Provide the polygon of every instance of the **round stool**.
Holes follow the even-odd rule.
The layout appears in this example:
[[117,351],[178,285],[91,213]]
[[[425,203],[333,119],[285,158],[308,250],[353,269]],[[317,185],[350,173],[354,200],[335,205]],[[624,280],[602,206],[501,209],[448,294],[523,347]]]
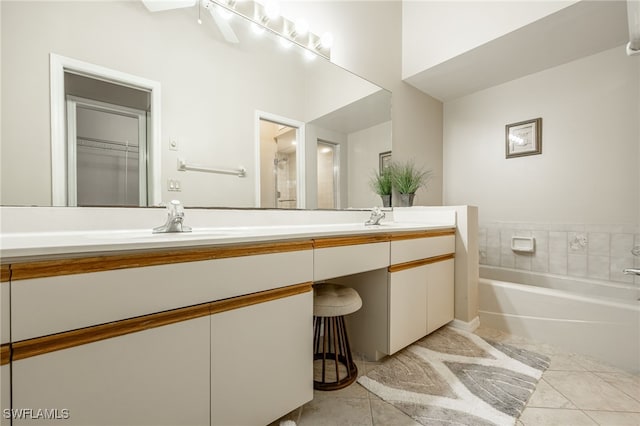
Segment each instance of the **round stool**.
[[321,360],[321,371],[316,372],[314,367],[314,389],[321,390],[335,390],[344,388],[354,382],[357,377],[357,368],[353,360],[344,320],[344,315],[350,314],[360,309],[363,301],[354,289],[340,285],[327,283],[314,285],[314,363]]

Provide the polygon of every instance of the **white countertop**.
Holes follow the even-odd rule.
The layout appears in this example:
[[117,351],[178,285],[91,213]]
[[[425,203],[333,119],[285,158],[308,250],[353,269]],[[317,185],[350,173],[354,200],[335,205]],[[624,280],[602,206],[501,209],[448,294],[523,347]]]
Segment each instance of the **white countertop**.
[[35,232],[13,233],[0,234],[0,256],[5,263],[12,261],[20,261],[37,258],[56,257],[63,255],[76,256],[82,254],[100,254],[136,250],[164,249],[206,246],[215,246],[242,243],[277,241],[349,235],[367,235],[409,231],[447,229],[454,225],[386,222],[382,221],[381,225],[367,226],[361,223],[323,224],[316,225],[264,226],[201,228],[193,228],[193,232],[152,234],[151,229],[108,230],[94,231]]

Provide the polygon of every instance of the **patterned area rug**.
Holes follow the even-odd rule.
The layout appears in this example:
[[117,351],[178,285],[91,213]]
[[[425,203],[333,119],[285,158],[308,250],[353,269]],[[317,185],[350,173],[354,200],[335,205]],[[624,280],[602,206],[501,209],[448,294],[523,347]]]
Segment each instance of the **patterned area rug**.
[[535,353],[508,345],[485,340],[474,334],[448,327],[444,327],[390,357],[374,370],[358,379],[358,383],[424,425],[514,425],[542,375],[549,365],[549,358]]

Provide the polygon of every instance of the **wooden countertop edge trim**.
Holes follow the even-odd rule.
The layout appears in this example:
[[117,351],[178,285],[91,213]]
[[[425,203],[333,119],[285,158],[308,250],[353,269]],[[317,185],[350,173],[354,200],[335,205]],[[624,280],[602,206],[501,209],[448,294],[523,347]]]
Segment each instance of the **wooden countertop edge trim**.
[[[227,299],[200,304],[113,322],[21,341],[12,343],[10,349],[12,362],[43,354],[112,338],[167,325],[257,304],[292,296],[312,291],[312,282],[298,284],[235,297]],[[3,361],[5,355],[3,345]]]
[[105,255],[86,257],[14,263],[10,265],[11,281],[95,272],[179,263],[269,254],[308,250],[314,249],[311,240],[258,244],[253,244],[199,248],[189,248],[137,253],[133,253],[114,255]]
[[397,233],[391,234],[391,241],[398,241],[412,239],[426,238],[444,236],[455,235],[455,228],[448,229],[429,230],[419,231],[411,231],[404,233]]
[[2,344],[0,347],[0,365],[4,365],[9,364],[10,360],[11,348],[10,344]]
[[10,280],[11,274],[10,265],[6,264],[8,265],[1,265],[0,268],[0,282],[9,282]]
[[446,254],[428,258],[412,261],[396,264],[392,265],[388,267],[388,272],[391,273],[422,266],[451,259],[454,259],[455,255],[454,253]]
[[356,235],[319,238],[313,239],[314,248],[326,248],[373,243],[414,239],[426,238],[442,236],[455,235],[455,228],[447,228],[445,229],[410,231],[397,231],[388,233],[384,233],[372,235]]
[[390,234],[377,234],[375,235],[358,235],[334,237],[330,237],[313,239],[313,243],[314,249],[337,247],[346,246],[377,243],[381,243],[390,241]]

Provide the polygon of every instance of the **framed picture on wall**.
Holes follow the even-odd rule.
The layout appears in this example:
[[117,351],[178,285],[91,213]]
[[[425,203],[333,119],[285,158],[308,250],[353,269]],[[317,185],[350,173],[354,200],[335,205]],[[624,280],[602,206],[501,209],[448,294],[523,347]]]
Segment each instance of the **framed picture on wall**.
[[387,151],[379,154],[379,168],[380,174],[386,168],[390,166],[392,155],[392,151]]
[[511,158],[538,154],[542,154],[541,146],[542,118],[533,119],[506,125],[506,159]]

